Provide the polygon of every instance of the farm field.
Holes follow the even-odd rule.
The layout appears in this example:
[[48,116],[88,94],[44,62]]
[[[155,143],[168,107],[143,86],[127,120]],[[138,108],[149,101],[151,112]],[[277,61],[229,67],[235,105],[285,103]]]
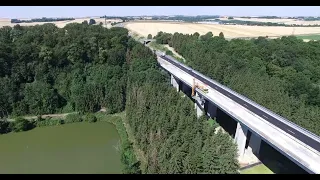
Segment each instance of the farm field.
[[[320,21],[308,21],[293,19],[288,19],[284,18],[282,19],[278,19],[256,18],[241,18],[233,17],[235,18],[230,20],[233,20],[249,21],[264,22],[279,23],[283,23],[289,25],[293,24],[302,25],[313,25],[320,24]],[[228,18],[218,18],[221,20],[229,20]]]
[[145,37],[149,34],[153,34],[151,35],[154,36],[160,31],[171,33],[179,32],[185,34],[192,34],[197,32],[202,35],[210,31],[216,36],[221,32],[223,32],[226,38],[250,37],[267,36],[274,37],[278,37],[286,35],[292,35],[293,33],[296,35],[316,34],[320,34],[320,27],[286,27],[262,26],[254,26],[232,25],[226,25],[204,24],[185,23],[169,22],[158,22],[152,21],[150,22],[130,22],[125,24],[125,27],[132,31]]
[[[89,22],[90,19],[94,19],[96,22],[96,24],[99,24],[100,22],[104,23],[105,22],[104,18],[92,18],[88,17],[86,18],[77,18],[74,20],[61,21],[49,22],[42,22],[24,23],[18,23],[18,24],[22,26],[26,26],[39,25],[47,23],[54,23],[57,27],[62,28],[67,24],[72,23],[81,23],[86,20]],[[17,23],[11,23],[11,19],[7,18],[0,18],[0,28],[4,26],[13,26],[17,24]],[[107,26],[111,24],[113,22],[121,22],[121,20],[119,19],[107,19]],[[27,20],[25,19],[20,19],[23,20]]]

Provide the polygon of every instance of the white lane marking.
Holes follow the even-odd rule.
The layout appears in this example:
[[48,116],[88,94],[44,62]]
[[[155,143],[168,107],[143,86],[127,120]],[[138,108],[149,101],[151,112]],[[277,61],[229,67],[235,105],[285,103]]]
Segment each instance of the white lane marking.
[[247,107],[248,107],[248,105],[244,103],[243,105]]
[[288,129],[287,130],[293,134],[296,134],[294,132]]
[[264,115],[261,115],[265,118],[268,119],[268,117]]

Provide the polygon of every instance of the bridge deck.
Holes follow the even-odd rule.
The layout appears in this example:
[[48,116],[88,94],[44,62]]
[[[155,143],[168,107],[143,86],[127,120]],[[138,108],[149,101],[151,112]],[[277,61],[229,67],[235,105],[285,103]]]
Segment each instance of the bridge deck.
[[[252,112],[247,109],[238,103],[234,101],[229,97],[224,95],[215,89],[210,87],[209,88],[209,92],[206,94],[202,93],[205,97],[224,111],[241,123],[244,124],[264,139],[268,143],[277,149],[285,155],[307,170],[311,173],[320,173],[320,159],[319,152],[308,146],[294,137],[290,134],[286,132]],[[188,85],[191,86],[193,81],[193,76],[177,67],[171,63],[161,58],[157,58],[161,66]]]

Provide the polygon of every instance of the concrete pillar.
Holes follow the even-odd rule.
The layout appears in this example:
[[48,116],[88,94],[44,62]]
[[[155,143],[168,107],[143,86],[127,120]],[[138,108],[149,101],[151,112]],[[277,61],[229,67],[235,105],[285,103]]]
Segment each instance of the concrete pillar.
[[248,128],[243,125],[241,125],[238,121],[237,126],[235,137],[235,142],[237,143],[238,149],[238,153],[240,159],[244,154],[247,137]]
[[172,75],[171,76],[171,86],[172,84],[174,88],[175,87],[178,93],[179,91],[179,83],[177,79]]
[[249,147],[251,147],[252,151],[252,153],[256,155],[257,157],[259,154],[261,143],[261,137],[260,137],[257,135],[253,133],[252,132],[249,143]]
[[195,107],[197,115],[198,118],[203,115],[203,111],[199,105],[197,104],[199,103],[195,103]]
[[195,107],[197,114],[197,116],[198,118],[203,115],[204,105],[206,103],[201,100],[201,96],[196,92],[195,97],[194,95],[195,103]]

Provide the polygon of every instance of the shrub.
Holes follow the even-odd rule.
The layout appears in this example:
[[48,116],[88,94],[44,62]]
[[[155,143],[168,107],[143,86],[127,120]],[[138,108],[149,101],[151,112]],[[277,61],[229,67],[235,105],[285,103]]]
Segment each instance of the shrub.
[[14,122],[9,125],[11,125],[11,129],[15,132],[17,132],[26,131],[31,129],[34,128],[34,123],[31,121],[29,121],[23,118],[19,117],[14,121]]
[[95,115],[88,113],[90,114],[86,114],[85,119],[85,121],[92,123],[97,122],[97,119]]
[[172,56],[173,55],[172,51],[168,50],[166,51],[166,55],[168,55]]
[[53,119],[50,117],[43,120],[39,121],[36,122],[36,126],[38,127],[49,126],[59,125],[64,124],[64,120],[60,119]]
[[67,114],[65,121],[63,122],[67,123],[82,122],[83,121],[81,115],[77,114],[69,114],[68,116]]
[[11,132],[10,125],[12,123],[5,120],[0,120],[0,134],[3,134]]

